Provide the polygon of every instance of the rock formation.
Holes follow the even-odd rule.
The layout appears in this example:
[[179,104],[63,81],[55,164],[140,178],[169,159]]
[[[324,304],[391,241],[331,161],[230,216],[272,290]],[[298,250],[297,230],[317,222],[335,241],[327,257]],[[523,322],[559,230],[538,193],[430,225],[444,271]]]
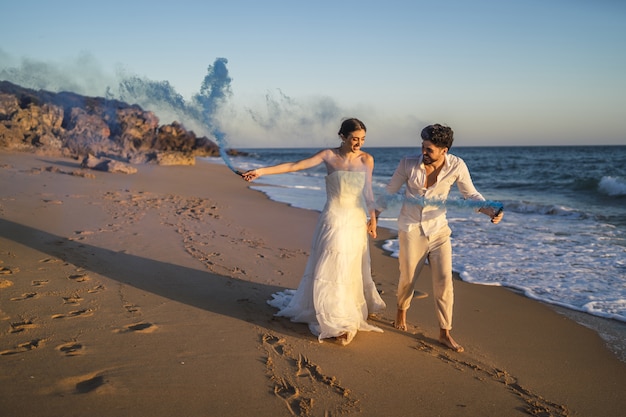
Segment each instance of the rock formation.
[[176,122],[161,126],[156,115],[135,105],[99,97],[88,97],[68,92],[54,93],[42,90],[37,91],[21,87],[6,81],[0,81],[0,149],[34,152],[50,155],[61,155],[87,161],[91,158],[134,164],[146,163],[173,164],[194,164],[196,156],[219,156],[218,146],[206,137],[199,137]]

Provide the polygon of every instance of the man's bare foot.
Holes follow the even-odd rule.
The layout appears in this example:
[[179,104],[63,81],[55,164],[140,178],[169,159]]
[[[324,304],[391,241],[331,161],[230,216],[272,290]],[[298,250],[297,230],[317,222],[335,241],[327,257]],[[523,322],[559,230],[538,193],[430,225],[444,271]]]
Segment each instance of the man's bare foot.
[[399,309],[398,308],[395,322],[393,324],[395,328],[400,330],[405,331],[407,330],[406,319],[406,310],[403,310]]
[[454,351],[459,353],[464,351],[464,348],[455,341],[454,340],[450,334],[449,330],[441,329],[440,330],[439,342],[450,349]]

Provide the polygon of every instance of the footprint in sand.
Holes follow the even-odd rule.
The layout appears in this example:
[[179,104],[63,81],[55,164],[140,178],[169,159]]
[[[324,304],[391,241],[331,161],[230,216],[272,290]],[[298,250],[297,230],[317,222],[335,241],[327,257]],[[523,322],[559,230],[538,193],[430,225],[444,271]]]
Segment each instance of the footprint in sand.
[[54,200],[44,199],[43,202],[48,204],[57,205],[62,205],[63,203],[63,201],[59,200]]
[[41,286],[45,285],[50,281],[48,280],[35,280],[33,281],[32,282],[32,286]]
[[88,293],[97,293],[104,290],[106,288],[102,285],[99,285],[97,286],[87,290]]
[[570,414],[565,406],[548,400],[542,396],[535,393],[523,387],[518,383],[518,379],[504,370],[495,368],[491,365],[485,364],[475,360],[470,361],[462,357],[452,356],[447,348],[436,346],[421,340],[417,340],[419,345],[412,347],[417,350],[433,356],[445,363],[459,370],[464,371],[473,372],[478,381],[491,380],[501,384],[513,394],[517,397],[520,397],[526,404],[525,412],[529,415],[562,416],[569,416]]
[[4,267],[0,267],[0,275],[10,275],[19,272],[19,268],[12,268],[6,267],[2,266]]
[[9,280],[0,280],[0,289],[8,288],[9,287],[13,285],[13,282]]
[[29,351],[41,347],[44,343],[46,339],[33,339],[33,340],[18,345],[16,348],[2,351],[0,351],[0,356],[4,356],[9,355],[16,354]]
[[348,414],[359,411],[358,401],[349,390],[341,386],[334,376],[325,375],[319,366],[314,364],[301,354],[293,354],[291,350],[286,344],[285,339],[266,333],[261,336],[261,343],[267,354],[266,365],[268,377],[273,384],[274,394],[280,398],[293,416],[307,416],[316,413],[327,415],[333,415]]
[[83,299],[83,298],[76,294],[73,294],[73,295],[66,297],[62,297],[64,301],[64,304],[79,304]]
[[23,321],[14,323],[10,323],[10,328],[9,333],[17,333],[22,332],[28,329],[36,328],[37,326],[38,325],[34,324],[32,320],[25,320]]
[[39,259],[39,263],[57,263],[62,262],[58,259],[54,258],[45,258],[40,260]]
[[125,328],[117,331],[119,333],[127,333],[131,332],[146,333],[150,333],[156,330],[157,326],[151,323],[145,322],[141,322],[143,323],[139,323],[126,326]]
[[100,371],[87,374],[65,378],[57,382],[57,388],[50,391],[62,396],[74,394],[87,394],[96,391],[100,391],[103,387],[109,383],[104,372]]
[[18,297],[14,297],[9,300],[11,301],[20,301],[28,299],[35,298],[37,295],[37,293],[33,292],[31,293],[25,293]]
[[80,274],[73,274],[69,276],[68,275],[68,279],[72,280],[76,282],[84,282],[90,280],[88,274],[84,273]]
[[81,309],[83,310],[78,310],[72,311],[66,314],[56,314],[51,317],[53,319],[67,318],[78,317],[88,317],[92,315],[94,310],[90,309]]
[[128,312],[132,314],[137,313],[139,313],[141,309],[140,310],[139,306],[132,304],[128,304],[124,305],[124,307],[126,310]]
[[81,343],[75,342],[70,342],[57,346],[56,349],[67,357],[76,356],[84,354],[84,347]]
[[84,240],[86,237],[91,235],[95,233],[92,231],[75,231],[74,233],[76,237],[69,237],[68,240],[73,241],[77,241]]
[[273,335],[269,334],[264,334],[262,337],[262,342],[267,351],[268,346],[275,353],[281,356],[285,354],[284,348],[285,338],[279,338]]
[[76,393],[83,394],[91,392],[95,390],[106,383],[106,381],[102,375],[98,375],[88,379],[80,382],[76,384]]

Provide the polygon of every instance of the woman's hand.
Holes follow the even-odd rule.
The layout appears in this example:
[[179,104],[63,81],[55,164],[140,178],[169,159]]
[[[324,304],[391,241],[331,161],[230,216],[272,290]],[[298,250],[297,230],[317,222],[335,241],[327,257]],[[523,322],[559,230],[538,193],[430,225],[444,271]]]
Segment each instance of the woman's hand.
[[257,170],[250,170],[248,171],[247,171],[241,175],[243,179],[249,182],[261,176],[257,173]]
[[367,232],[372,238],[376,238],[377,236],[377,230],[376,232],[377,226],[377,222],[375,218],[371,219],[370,219],[367,224]]

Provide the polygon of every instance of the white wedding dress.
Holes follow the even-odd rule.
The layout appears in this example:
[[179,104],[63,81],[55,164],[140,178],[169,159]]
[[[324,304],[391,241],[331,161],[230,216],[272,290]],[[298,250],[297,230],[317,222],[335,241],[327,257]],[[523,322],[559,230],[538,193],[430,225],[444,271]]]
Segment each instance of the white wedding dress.
[[365,184],[365,172],[336,171],[326,176],[327,201],[316,226],[310,255],[301,281],[297,290],[287,290],[273,294],[268,304],[280,310],[276,315],[290,318],[294,322],[307,323],[311,331],[320,340],[345,335],[344,344],[349,343],[355,336],[358,330],[383,332],[380,328],[367,323],[368,314],[380,312],[386,307],[376,288],[371,275],[369,247],[366,226],[367,221],[363,191]]

